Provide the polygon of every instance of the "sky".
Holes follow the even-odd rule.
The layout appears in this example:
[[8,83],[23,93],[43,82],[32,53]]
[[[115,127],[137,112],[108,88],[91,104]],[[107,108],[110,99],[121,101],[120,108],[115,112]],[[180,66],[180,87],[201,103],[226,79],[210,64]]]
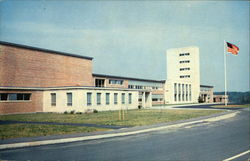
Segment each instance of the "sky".
[[166,80],[166,49],[192,46],[197,46],[200,50],[200,64],[201,84],[214,86],[214,91],[224,91],[224,40],[239,46],[240,50],[238,57],[230,54],[226,54],[227,64],[227,87],[229,91],[249,91],[249,10],[250,2],[246,1],[149,1],[121,1],[117,0],[109,1],[106,0],[102,1],[65,0],[61,1],[57,0],[38,0],[34,1],[16,0],[0,0],[0,40],[20,44],[43,48],[87,56],[93,57],[93,73],[159,80]]

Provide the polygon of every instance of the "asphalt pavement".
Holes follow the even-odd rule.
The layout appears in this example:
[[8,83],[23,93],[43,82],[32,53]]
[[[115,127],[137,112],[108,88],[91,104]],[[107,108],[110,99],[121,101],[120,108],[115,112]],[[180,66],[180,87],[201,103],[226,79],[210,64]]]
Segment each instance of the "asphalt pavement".
[[[150,132],[127,136],[85,141],[76,142],[42,146],[2,150],[0,153],[0,159],[5,160],[155,160],[223,160],[242,154],[250,149],[249,109],[244,109],[234,117],[227,119],[210,123],[211,122],[202,122],[197,124],[189,125],[179,128],[166,129],[158,131],[154,131]],[[235,159],[246,160],[250,157],[248,152],[244,155],[242,155]]]

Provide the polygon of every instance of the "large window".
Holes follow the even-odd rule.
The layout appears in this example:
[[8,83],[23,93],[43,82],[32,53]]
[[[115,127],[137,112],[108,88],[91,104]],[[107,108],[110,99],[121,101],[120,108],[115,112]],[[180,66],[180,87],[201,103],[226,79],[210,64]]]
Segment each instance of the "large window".
[[106,105],[109,105],[110,103],[110,93],[106,93]]
[[31,96],[31,94],[29,93],[0,93],[0,101],[26,101],[30,100]]
[[129,93],[129,104],[132,104],[132,93]]
[[56,106],[56,93],[51,93],[51,106]]
[[114,104],[117,104],[118,102],[118,93],[114,93]]
[[174,92],[176,95],[177,91],[177,83],[174,83]]
[[104,87],[105,79],[95,79],[95,86],[98,87]]
[[101,105],[101,93],[97,93],[97,105]]
[[67,106],[72,106],[72,93],[67,93]]
[[92,93],[87,93],[87,104],[88,106],[92,105]]
[[125,104],[125,93],[122,93],[122,104]]

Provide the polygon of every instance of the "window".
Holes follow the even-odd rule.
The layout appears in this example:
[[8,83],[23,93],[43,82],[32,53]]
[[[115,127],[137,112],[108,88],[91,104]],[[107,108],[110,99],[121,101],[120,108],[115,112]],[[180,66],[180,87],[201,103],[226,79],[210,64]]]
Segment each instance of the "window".
[[122,85],[123,84],[123,80],[118,80],[110,79],[109,82],[109,84],[117,84]]
[[190,75],[181,75],[180,78],[190,78]]
[[0,101],[26,101],[30,100],[31,96],[31,94],[29,93],[0,93]]
[[182,61],[180,61],[178,62],[182,64],[183,63],[190,63],[190,60],[186,60]]
[[190,55],[190,53],[180,53],[179,56],[186,56]]
[[97,93],[97,105],[101,105],[101,93]]
[[67,93],[67,106],[72,106],[72,93]]
[[98,87],[104,87],[104,85],[105,79],[95,79],[95,86]]
[[110,103],[110,93],[106,93],[106,105],[109,105]]
[[190,70],[189,66],[188,68],[180,68],[180,71],[185,71]]
[[51,106],[56,106],[56,93],[51,93]]
[[177,83],[174,83],[174,92],[176,95],[177,91]]
[[4,93],[1,93],[0,96],[0,100],[3,101],[7,101],[8,99],[8,94]]
[[135,87],[132,85],[128,85],[128,88],[133,89]]
[[88,106],[92,105],[92,93],[87,93],[87,104]]
[[114,104],[117,104],[118,102],[118,93],[114,93]]
[[125,93],[122,93],[122,104],[125,104]]
[[181,88],[180,90],[181,85],[179,83],[178,85],[178,90],[180,94],[181,92]]
[[174,100],[176,103],[177,99],[177,94],[174,94]]
[[129,104],[132,104],[132,93],[129,93]]
[[184,93],[184,84],[182,84],[182,93]]

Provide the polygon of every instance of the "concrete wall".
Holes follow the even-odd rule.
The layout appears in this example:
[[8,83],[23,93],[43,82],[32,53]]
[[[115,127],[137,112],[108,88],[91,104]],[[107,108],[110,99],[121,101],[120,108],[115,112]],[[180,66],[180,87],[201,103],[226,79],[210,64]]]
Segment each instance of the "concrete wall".
[[43,110],[43,95],[42,91],[31,91],[27,90],[23,91],[17,90],[0,90],[0,93],[31,93],[31,99],[26,101],[24,100],[20,100],[13,101],[15,100],[5,101],[0,101],[0,114],[23,113],[42,112]]
[[[107,89],[100,89],[102,88],[97,89],[93,89],[89,88],[91,89],[76,89],[58,90],[54,90],[44,91],[44,99],[43,97],[44,107],[43,105],[44,112],[62,112],[75,110],[77,112],[84,112],[89,109],[95,109],[99,111],[115,110],[124,109],[137,109],[138,107],[138,91],[119,90]],[[71,92],[73,97],[73,102],[72,106],[67,106],[67,97],[66,93],[68,93]],[[51,103],[51,93],[56,93],[57,100],[56,102],[56,106],[52,106]],[[87,95],[88,91],[92,93],[92,105],[87,105]],[[97,106],[97,93],[101,93],[101,104]],[[106,93],[110,93],[110,104],[106,106]],[[114,93],[118,93],[118,104],[114,104]],[[129,104],[128,96],[130,92],[132,95],[132,102],[133,103]],[[122,93],[125,93],[125,104],[122,104]]]
[[[173,97],[174,93],[173,89],[174,87],[174,83],[189,84],[191,84],[191,101],[180,101],[183,102],[188,102],[186,103],[193,102],[198,102],[198,100],[200,92],[200,73],[199,52],[199,48],[195,47],[187,47],[183,48],[171,49],[167,50],[167,81],[165,85],[166,92],[165,96],[166,100],[165,99],[166,103],[171,103],[169,104],[177,103],[181,103],[178,101],[174,101]],[[189,53],[189,55],[180,56],[180,54],[184,54],[185,53]],[[189,63],[179,63],[182,61],[189,61]],[[185,78],[181,78],[181,76],[190,76]],[[188,68],[190,70],[180,70],[182,69],[186,69]]]
[[93,86],[92,69],[92,60],[69,56],[40,51],[12,46],[1,45],[0,46],[0,86],[30,87],[44,87],[67,86]]

